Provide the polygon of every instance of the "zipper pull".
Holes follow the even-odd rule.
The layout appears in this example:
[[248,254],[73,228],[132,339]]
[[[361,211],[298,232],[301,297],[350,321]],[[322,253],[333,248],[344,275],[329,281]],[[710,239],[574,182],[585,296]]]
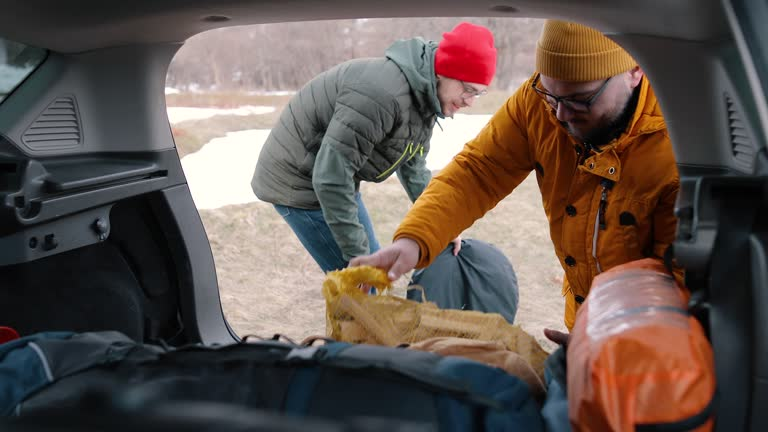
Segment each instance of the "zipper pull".
[[610,180],[604,179],[601,182],[602,189],[601,193],[601,197],[599,205],[598,214],[599,222],[598,220],[600,230],[605,230],[606,226],[605,215],[607,207],[607,195],[609,190],[612,189],[614,182]]
[[577,157],[577,165],[582,165],[584,162],[586,158],[586,152],[585,152],[583,147],[582,146],[577,144],[574,147]]
[[599,230],[606,230],[605,214],[607,205],[607,191],[605,187],[603,187],[601,195],[601,199],[599,205],[598,214],[599,212]]

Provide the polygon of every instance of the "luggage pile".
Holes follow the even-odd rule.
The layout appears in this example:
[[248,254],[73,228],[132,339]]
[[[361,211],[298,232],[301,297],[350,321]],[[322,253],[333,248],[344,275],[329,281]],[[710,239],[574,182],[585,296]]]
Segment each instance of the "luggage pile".
[[[312,422],[337,421],[359,425],[363,431],[388,422],[393,430],[429,430],[452,431],[485,430],[541,430],[543,426],[537,405],[523,381],[503,371],[471,360],[409,349],[331,342],[316,346],[299,346],[275,340],[249,342],[220,346],[194,346],[171,348],[136,343],[116,331],[91,333],[51,333],[25,337],[6,345],[0,355],[0,405],[6,414],[37,417],[48,414],[51,408],[83,413],[101,412],[105,406],[135,412],[154,412],[155,408],[171,402],[194,407],[196,403],[211,407],[217,404],[307,420],[307,428]],[[181,412],[178,417],[183,420],[193,413]]]
[[[328,338],[312,338],[299,345],[276,338],[213,346],[193,345],[177,347],[139,343],[119,332],[60,332],[38,333],[0,343],[0,410],[9,417],[0,422],[4,430],[46,431],[51,430],[199,430],[203,426],[222,431],[249,430],[388,431],[534,431],[712,430],[716,414],[712,410],[716,386],[711,346],[700,323],[686,311],[686,296],[663,266],[655,260],[642,260],[611,269],[595,279],[590,293],[578,313],[569,344],[548,356],[532,337],[497,314],[441,309],[427,302],[419,303],[386,295],[389,282],[383,272],[359,267],[329,274],[323,289],[328,305]],[[376,286],[380,294],[370,296],[359,291],[359,284]],[[5,422],[14,415],[18,421]]]

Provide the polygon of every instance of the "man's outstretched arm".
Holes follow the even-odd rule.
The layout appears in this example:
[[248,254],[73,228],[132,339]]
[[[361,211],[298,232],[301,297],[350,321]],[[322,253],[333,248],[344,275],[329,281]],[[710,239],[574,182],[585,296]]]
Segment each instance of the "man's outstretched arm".
[[420,251],[418,243],[412,239],[403,237],[396,240],[390,245],[385,247],[374,253],[369,255],[353,258],[350,262],[349,266],[355,266],[368,265],[386,270],[388,275],[389,279],[393,281],[398,279],[404,274],[414,269],[419,259]]

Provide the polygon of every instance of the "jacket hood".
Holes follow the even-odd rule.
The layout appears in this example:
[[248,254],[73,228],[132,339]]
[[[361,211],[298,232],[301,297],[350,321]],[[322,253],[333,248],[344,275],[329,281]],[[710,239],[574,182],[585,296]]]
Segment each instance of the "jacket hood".
[[437,81],[434,66],[437,43],[417,37],[411,39],[395,41],[385,52],[385,56],[396,64],[405,76],[410,86],[416,102],[421,111],[430,114],[437,114],[440,118],[444,118],[438,97],[436,87]]
[[641,81],[637,107],[625,133],[627,136],[636,136],[655,132],[667,128],[655,94],[646,77],[643,77]]

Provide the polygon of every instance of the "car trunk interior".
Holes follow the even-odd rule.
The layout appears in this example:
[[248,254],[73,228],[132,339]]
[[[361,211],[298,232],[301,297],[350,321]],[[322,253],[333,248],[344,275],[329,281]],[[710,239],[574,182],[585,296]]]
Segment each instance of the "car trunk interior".
[[[71,27],[60,23],[36,34],[13,24],[13,12],[0,17],[8,37],[54,49],[39,69],[0,106],[0,317],[24,334],[54,330],[118,330],[136,340],[171,344],[229,342],[238,340],[223,316],[211,249],[186,182],[167,121],[163,91],[167,67],[184,38],[223,24],[201,17],[232,16],[231,24],[355,16],[392,15],[391,10],[370,10],[361,2],[337,1],[335,7],[351,7],[343,12],[328,12],[319,1],[309,2],[303,12],[271,1],[239,15],[239,2],[229,1],[220,7],[204,2],[173,1],[156,8],[176,6],[181,24],[176,33],[155,23],[148,32],[118,26],[104,36],[104,47],[93,39],[95,29],[76,29],[58,41],[54,35]],[[562,16],[601,26],[643,64],[663,107],[678,160],[681,182],[678,204],[679,227],[673,258],[687,269],[692,311],[705,325],[714,347],[718,380],[718,430],[768,430],[768,357],[768,244],[765,131],[760,127],[765,118],[764,97],[755,96],[755,75],[738,61],[744,42],[728,28],[730,17],[719,2],[709,1],[696,17],[697,1],[675,2],[665,10],[680,13],[680,30],[672,20],[657,25],[627,16],[613,23],[624,3],[591,2],[593,9],[577,10],[571,3],[519,1],[509,10],[526,16]],[[509,14],[496,3],[455,2],[414,5],[399,1],[398,15],[423,16],[438,10],[457,16]],[[31,129],[49,116],[65,115],[78,136],[74,143],[67,136],[33,140]],[[155,2],[144,1],[136,20],[151,25]],[[643,7],[639,17],[658,19],[651,6]],[[19,3],[16,17],[29,17],[33,10]],[[60,1],[46,3],[68,17]],[[93,17],[111,14],[94,6]],[[70,107],[62,115],[60,104]]]

